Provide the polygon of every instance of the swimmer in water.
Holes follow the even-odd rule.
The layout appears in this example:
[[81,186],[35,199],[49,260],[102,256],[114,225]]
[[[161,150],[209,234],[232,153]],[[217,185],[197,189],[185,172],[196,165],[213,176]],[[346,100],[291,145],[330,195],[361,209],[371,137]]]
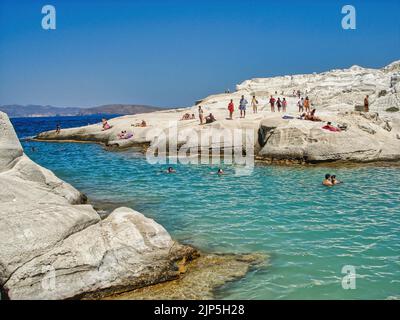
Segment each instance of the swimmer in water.
[[218,168],[217,174],[219,175],[223,175],[224,173],[224,171],[220,168],[219,170]]
[[176,173],[176,169],[175,171],[172,167],[169,167],[166,172],[167,173]]
[[328,186],[333,186],[332,179],[331,181],[331,176],[330,174],[326,174],[325,177],[325,178],[322,183],[323,185]]
[[335,175],[332,175],[331,177],[331,181],[333,185],[336,185],[342,183],[341,181],[337,180]]

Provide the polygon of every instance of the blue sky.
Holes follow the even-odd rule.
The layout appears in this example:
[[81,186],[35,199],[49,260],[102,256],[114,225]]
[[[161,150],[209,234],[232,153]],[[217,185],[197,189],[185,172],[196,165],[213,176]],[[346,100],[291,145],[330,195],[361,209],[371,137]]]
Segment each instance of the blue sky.
[[[381,67],[400,58],[400,0],[301,1],[197,0],[136,0],[79,0],[45,0],[0,0],[0,104],[47,104],[59,106],[91,106],[112,103],[133,103],[166,106],[184,106],[213,93],[222,92],[249,78],[324,71],[335,68],[349,67],[354,64],[371,67]],[[48,31],[41,29],[41,7],[46,4],[53,4],[57,11],[57,29]],[[357,30],[343,30],[341,26],[341,7],[347,4],[355,6],[357,13]]]

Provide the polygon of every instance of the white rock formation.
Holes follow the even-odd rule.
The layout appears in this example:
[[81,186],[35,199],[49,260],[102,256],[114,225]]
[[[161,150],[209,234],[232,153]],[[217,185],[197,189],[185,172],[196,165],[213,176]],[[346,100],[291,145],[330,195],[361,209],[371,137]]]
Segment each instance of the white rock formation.
[[371,104],[370,111],[384,111],[386,106],[392,106],[374,103],[382,91],[394,92],[391,86],[393,80],[396,76],[400,68],[400,61],[396,61],[384,68],[378,69],[363,68],[359,66],[354,66],[348,69],[334,70],[318,74],[309,74],[280,77],[254,79],[245,81],[237,86],[238,91],[245,92],[263,97],[274,95],[277,90],[279,96],[283,90],[286,95],[290,95],[295,91],[300,90],[303,96],[308,95],[315,106],[320,110],[343,111],[353,111],[356,104],[362,105],[365,95],[369,95]]
[[12,299],[61,299],[88,296],[96,297],[139,287],[174,278],[178,275],[174,262],[195,251],[193,249],[175,244],[165,229],[154,221],[133,210],[126,208],[117,209],[103,221],[92,206],[80,204],[83,198],[81,194],[70,185],[57,178],[54,174],[31,161],[24,153],[10,122],[5,114],[0,111],[0,289]]
[[347,130],[340,132],[333,132],[321,129],[321,123],[301,120],[290,120],[284,125],[275,126],[268,120],[261,122],[261,127],[265,129],[264,145],[259,154],[260,157],[264,157],[269,159],[288,160],[302,160],[306,162],[343,161],[350,161],[365,162],[381,160],[382,161],[391,161],[400,159],[400,140],[397,138],[398,130],[394,130],[391,123],[380,119],[377,114],[368,114],[356,112],[350,112],[336,115],[329,115],[329,120],[334,123],[347,124]]
[[[225,137],[224,150],[229,150],[241,145],[241,141],[232,139],[235,130],[242,129],[242,141],[254,141],[254,154],[260,158],[308,161],[363,161],[400,160],[400,112],[396,111],[400,104],[400,83],[399,78],[400,60],[380,69],[369,69],[356,66],[342,70],[334,70],[318,74],[299,75],[248,80],[237,86],[237,91],[233,93],[212,95],[200,101],[192,107],[116,118],[109,121],[113,128],[103,132],[99,124],[81,128],[63,129],[59,135],[53,131],[40,134],[37,139],[93,141],[123,147],[143,145],[163,148],[171,143],[171,126],[176,126],[176,145],[197,148],[200,151],[217,149],[221,146],[220,137]],[[348,130],[340,133],[333,133],[322,129],[323,123],[296,120],[284,120],[281,113],[272,113],[268,103],[270,95],[288,100],[287,116],[298,117],[297,98],[292,95],[297,89],[311,98],[312,108],[317,108],[317,116],[324,121],[348,124]],[[177,121],[186,113],[198,115],[198,105],[203,106],[204,114],[212,113],[219,121],[199,127],[198,120]],[[356,105],[362,105],[366,94],[370,96],[370,115],[353,112]],[[238,103],[243,94],[248,102],[246,119],[239,118]],[[227,120],[228,113],[227,106],[231,98],[235,104],[234,120]],[[117,134],[124,130],[133,132],[134,137],[128,140],[118,140]],[[256,95],[259,105],[257,114],[253,114],[250,103],[252,95]],[[132,124],[140,122],[143,118],[150,125],[146,128],[131,127]],[[271,130],[268,141],[264,140],[267,127]],[[382,122],[386,128],[381,127]]]

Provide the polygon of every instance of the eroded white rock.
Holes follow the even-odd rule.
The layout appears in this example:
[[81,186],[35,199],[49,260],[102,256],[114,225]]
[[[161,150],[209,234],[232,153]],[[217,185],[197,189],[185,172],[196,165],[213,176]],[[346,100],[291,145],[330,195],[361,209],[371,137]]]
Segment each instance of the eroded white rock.
[[116,210],[103,221],[91,205],[79,204],[84,197],[70,185],[57,178],[52,172],[37,165],[26,156],[6,115],[0,112],[1,127],[0,144],[0,187],[0,286],[10,299],[62,299],[80,297],[87,295],[96,297],[159,282],[174,278],[178,273],[173,262],[183,257],[187,249],[174,243],[165,229],[154,221],[129,208],[121,208]]

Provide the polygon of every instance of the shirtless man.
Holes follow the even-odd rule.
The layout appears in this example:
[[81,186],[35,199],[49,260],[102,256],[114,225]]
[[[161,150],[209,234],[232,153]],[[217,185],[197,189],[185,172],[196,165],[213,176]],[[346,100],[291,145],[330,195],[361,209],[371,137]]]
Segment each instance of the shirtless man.
[[331,181],[331,176],[330,174],[326,174],[325,177],[325,178],[322,183],[325,186],[333,186],[332,179]]
[[255,95],[254,94],[251,102],[251,105],[253,109],[253,113],[257,113],[258,111],[258,102]]

